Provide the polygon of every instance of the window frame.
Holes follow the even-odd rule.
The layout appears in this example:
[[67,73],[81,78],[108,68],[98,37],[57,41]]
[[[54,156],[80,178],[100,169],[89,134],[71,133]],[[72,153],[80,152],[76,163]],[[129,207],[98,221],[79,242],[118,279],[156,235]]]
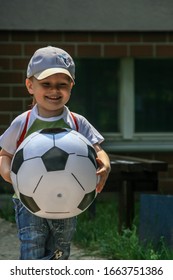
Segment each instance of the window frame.
[[173,132],[165,133],[167,132],[159,133],[155,132],[139,133],[135,132],[135,83],[134,58],[122,58],[120,61],[120,85],[118,111],[119,109],[119,119],[120,133],[103,133],[106,141],[105,146],[109,151],[145,151],[173,151]]

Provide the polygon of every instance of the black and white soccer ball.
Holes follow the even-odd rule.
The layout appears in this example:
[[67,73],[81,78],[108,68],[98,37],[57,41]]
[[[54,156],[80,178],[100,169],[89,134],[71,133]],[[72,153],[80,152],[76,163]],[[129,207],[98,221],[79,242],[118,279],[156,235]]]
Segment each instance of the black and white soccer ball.
[[81,213],[87,209],[94,200],[96,196],[96,187],[98,179],[96,172],[97,168],[96,153],[90,142],[82,135],[74,130],[57,128],[58,129],[44,129],[33,133],[24,140],[17,150],[13,158],[11,166],[11,177],[14,189],[18,197],[26,208],[31,212],[37,216],[49,219],[59,219],[72,217]]

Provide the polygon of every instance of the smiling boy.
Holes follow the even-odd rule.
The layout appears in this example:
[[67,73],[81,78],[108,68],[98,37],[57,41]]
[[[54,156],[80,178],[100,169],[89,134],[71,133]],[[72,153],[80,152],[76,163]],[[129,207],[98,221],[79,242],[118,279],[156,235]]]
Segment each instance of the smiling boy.
[[[71,113],[66,105],[70,98],[72,89],[75,83],[75,65],[73,60],[68,53],[61,49],[49,46],[37,50],[32,57],[28,65],[26,82],[26,86],[29,94],[33,96],[34,105],[31,111],[24,112],[15,119],[0,138],[0,145],[2,149],[0,153],[0,174],[5,180],[11,183],[10,172],[10,167],[12,158],[17,148],[19,140],[26,124],[27,118],[27,124],[25,137],[35,131],[45,128],[49,128],[62,126],[77,130],[88,139],[96,150],[98,166],[97,174],[99,177],[99,181],[97,185],[97,192],[101,192],[104,186],[110,171],[110,161],[105,151],[101,148],[100,143],[104,140],[100,133],[82,116],[76,113]],[[20,259],[68,259],[70,252],[70,245],[76,226],[76,217],[58,220],[49,220],[38,217],[27,211],[18,198],[14,196],[13,200],[15,205],[16,217],[16,221],[18,228],[19,238],[21,242]]]

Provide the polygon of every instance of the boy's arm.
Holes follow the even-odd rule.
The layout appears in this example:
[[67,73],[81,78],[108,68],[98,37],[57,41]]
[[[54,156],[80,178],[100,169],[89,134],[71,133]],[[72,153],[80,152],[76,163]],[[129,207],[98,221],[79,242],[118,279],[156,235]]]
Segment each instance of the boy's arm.
[[0,174],[3,178],[6,181],[10,183],[11,183],[10,170],[11,162],[13,155],[9,154],[9,153],[2,149],[0,152]]
[[109,158],[107,154],[101,147],[99,144],[95,144],[93,145],[96,151],[97,155],[97,162],[99,166],[99,167],[96,174],[101,177],[97,185],[97,191],[99,194],[102,190],[105,184],[109,174],[111,170],[111,167]]

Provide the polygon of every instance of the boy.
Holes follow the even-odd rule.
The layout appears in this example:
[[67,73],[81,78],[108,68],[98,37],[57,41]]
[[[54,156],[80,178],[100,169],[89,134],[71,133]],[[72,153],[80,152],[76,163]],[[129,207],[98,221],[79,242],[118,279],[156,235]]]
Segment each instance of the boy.
[[[43,128],[58,127],[60,123],[73,129],[84,135],[92,144],[96,150],[98,166],[97,174],[100,178],[97,187],[97,192],[101,192],[103,188],[110,171],[110,162],[108,157],[104,150],[100,147],[100,143],[104,140],[98,131],[81,115],[74,113],[72,114],[65,105],[69,101],[72,88],[73,88],[75,76],[75,65],[72,58],[68,53],[61,49],[49,46],[37,50],[32,57],[28,65],[26,82],[26,86],[29,94],[33,96],[34,105],[30,113],[25,112],[18,116],[0,138],[0,146],[2,149],[0,153],[0,174],[5,180],[11,183],[10,174],[10,166],[12,158],[17,148],[21,141],[21,136],[26,128],[25,137],[33,132]],[[66,219],[54,220],[43,219],[32,214],[24,207],[18,198],[14,195],[13,199],[15,207],[15,212],[19,238],[21,243],[20,250],[20,259],[68,259],[70,252],[70,244],[76,225],[76,217]]]

